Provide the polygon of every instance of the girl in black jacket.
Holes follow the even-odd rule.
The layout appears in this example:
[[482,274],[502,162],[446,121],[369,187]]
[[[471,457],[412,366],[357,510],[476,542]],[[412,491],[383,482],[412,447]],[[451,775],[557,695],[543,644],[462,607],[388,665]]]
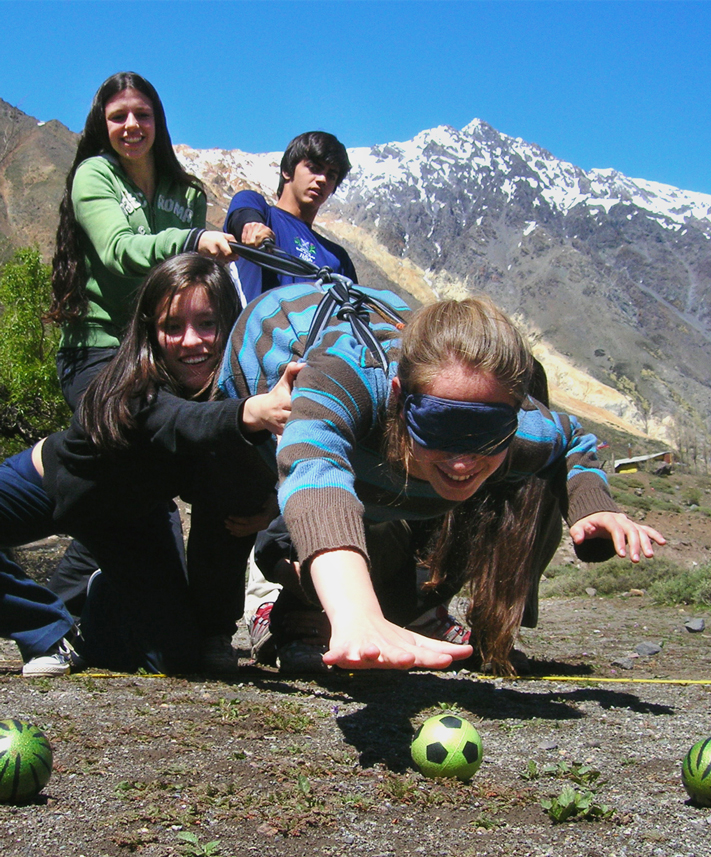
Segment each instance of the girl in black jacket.
[[[101,572],[93,581],[75,648],[88,664],[116,669],[167,672],[236,667],[236,655],[229,642],[241,610],[243,569],[256,532],[270,520],[273,479],[252,447],[282,429],[290,408],[290,390],[297,368],[290,367],[279,386],[266,395],[239,400],[208,401],[213,378],[238,309],[234,287],[221,266],[196,254],[183,254],[160,264],[148,277],[138,295],[135,314],[117,356],[90,385],[69,429],[51,436],[0,466],[0,547],[16,546],[60,531],[82,540],[99,561]],[[193,523],[188,548],[190,582],[171,527],[169,501],[177,495],[193,503]],[[248,519],[238,539],[230,534],[222,522],[232,513]],[[230,568],[230,576],[213,573]]]

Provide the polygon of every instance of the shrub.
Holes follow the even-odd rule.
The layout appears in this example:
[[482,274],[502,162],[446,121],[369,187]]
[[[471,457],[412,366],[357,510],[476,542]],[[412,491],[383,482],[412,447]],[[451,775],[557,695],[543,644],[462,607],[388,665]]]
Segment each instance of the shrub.
[[688,605],[711,606],[711,566],[705,565],[690,569],[678,570],[676,574],[656,580],[649,586],[649,595],[658,605],[670,605],[683,604]]
[[628,561],[615,559],[596,565],[592,564],[578,568],[574,566],[552,566],[547,569],[545,575],[547,579],[541,586],[541,597],[567,597],[584,595],[587,588],[595,588],[600,596],[610,596],[636,589],[645,590],[653,601],[660,605],[670,605],[681,604],[707,606],[711,605],[711,564],[690,569],[685,569],[665,559],[656,558],[639,564],[634,564]]
[[56,374],[55,359],[59,338],[58,328],[43,319],[50,302],[50,268],[41,261],[39,250],[35,248],[26,248],[17,251],[5,265],[0,276],[0,302],[4,308],[0,321],[0,443],[4,456],[33,444],[42,437],[65,426],[70,418],[69,409],[64,401]]

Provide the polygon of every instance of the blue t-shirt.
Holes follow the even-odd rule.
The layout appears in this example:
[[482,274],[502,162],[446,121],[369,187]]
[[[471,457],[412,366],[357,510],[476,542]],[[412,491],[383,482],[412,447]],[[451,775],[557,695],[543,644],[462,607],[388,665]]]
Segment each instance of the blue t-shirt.
[[[357,282],[356,272],[352,262],[346,251],[339,245],[318,234],[308,225],[291,214],[277,207],[268,205],[264,197],[255,191],[246,190],[238,193],[232,198],[223,229],[240,241],[242,228],[245,222],[262,222],[274,232],[276,247],[320,267],[327,266],[335,273],[342,274]],[[274,287],[299,282],[299,278],[266,270],[251,262],[240,259],[231,268],[237,270],[243,299],[247,302]]]

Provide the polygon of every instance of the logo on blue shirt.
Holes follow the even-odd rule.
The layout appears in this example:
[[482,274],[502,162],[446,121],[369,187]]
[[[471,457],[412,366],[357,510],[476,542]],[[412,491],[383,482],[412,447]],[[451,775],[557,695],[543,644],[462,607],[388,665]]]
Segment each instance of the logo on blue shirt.
[[317,249],[315,245],[309,241],[296,235],[294,238],[296,252],[299,258],[306,261],[314,263],[316,259],[316,253]]

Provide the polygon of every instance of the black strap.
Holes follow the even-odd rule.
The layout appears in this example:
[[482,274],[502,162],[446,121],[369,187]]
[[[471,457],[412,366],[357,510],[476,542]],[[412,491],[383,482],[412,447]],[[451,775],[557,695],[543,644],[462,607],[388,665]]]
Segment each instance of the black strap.
[[245,245],[238,242],[230,242],[230,248],[241,257],[264,268],[286,275],[303,277],[307,279],[323,279],[327,282],[329,275],[333,272],[327,267],[320,268],[309,261],[291,255],[276,247],[272,240],[267,240],[258,248]]
[[357,289],[349,278],[340,275],[332,274],[332,280],[326,293],[319,303],[310,327],[305,347],[305,352],[319,340],[334,312],[339,319],[348,321],[355,339],[370,351],[379,363],[383,371],[387,371],[388,363],[386,354],[369,323],[369,310],[373,310],[398,329],[404,328],[404,322],[400,315],[384,302]]

